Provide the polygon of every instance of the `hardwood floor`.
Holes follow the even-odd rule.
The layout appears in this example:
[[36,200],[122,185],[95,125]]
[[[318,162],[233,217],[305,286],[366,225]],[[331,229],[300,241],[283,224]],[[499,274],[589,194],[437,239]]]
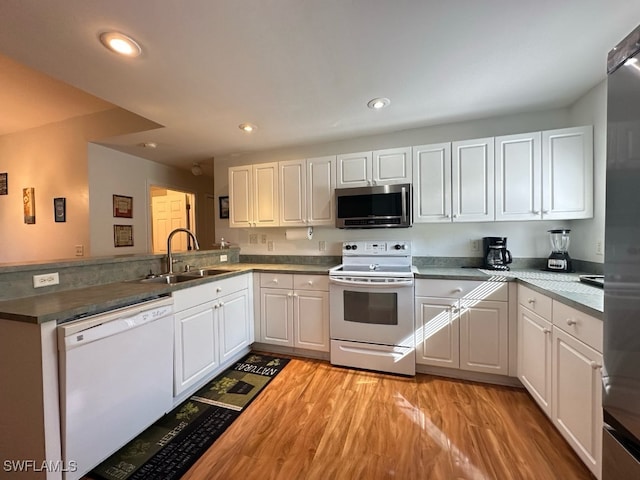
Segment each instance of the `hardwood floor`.
[[559,479],[565,480],[594,478],[523,389],[486,385],[419,374],[412,378],[333,367],[327,362],[294,358],[287,366],[184,476],[182,480],[221,479],[230,480],[307,479],[330,480],[427,479],[431,480],[470,479],[474,480]]

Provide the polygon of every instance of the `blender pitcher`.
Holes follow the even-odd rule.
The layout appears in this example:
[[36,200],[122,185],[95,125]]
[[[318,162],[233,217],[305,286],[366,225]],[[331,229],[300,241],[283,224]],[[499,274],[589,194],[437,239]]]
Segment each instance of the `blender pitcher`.
[[547,232],[550,234],[550,241],[552,249],[552,252],[547,261],[547,270],[562,272],[573,272],[571,259],[568,252],[569,244],[570,244],[569,229],[554,229]]

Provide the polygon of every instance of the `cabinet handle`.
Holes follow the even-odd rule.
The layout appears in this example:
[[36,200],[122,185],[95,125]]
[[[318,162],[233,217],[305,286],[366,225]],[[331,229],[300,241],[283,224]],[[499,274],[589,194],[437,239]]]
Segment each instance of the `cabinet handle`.
[[460,312],[460,308],[458,307],[451,307],[451,312],[454,314],[456,314]]
[[218,293],[222,292],[222,288],[221,287],[217,287],[216,290],[217,294]]
[[541,212],[537,210],[534,210],[531,212],[535,215],[539,215],[540,213]]
[[453,218],[458,218],[458,214],[453,214]]
[[445,214],[444,217],[447,218],[451,218],[451,215],[449,214]]
[[571,319],[566,319],[566,322],[568,326],[573,326],[577,324],[577,321],[574,319],[569,318]]
[[552,333],[550,332],[552,331],[548,328],[543,328],[543,330],[542,330],[545,335]]
[[214,306],[214,309],[218,309],[219,307],[218,303],[217,305],[216,303]]
[[314,281],[310,280],[307,282],[309,285],[313,285],[313,282]]
[[535,298],[530,298],[527,300],[529,304],[535,304],[536,301]]
[[602,365],[595,361],[590,362],[591,369],[597,370],[602,368]]
[[292,297],[293,295],[292,291],[291,293],[290,291],[287,295],[288,297]]
[[221,308],[224,306],[224,302],[220,302],[219,305],[220,309]]
[[459,287],[455,289],[451,292],[454,293],[462,293],[463,291],[464,290],[460,287]]
[[279,279],[275,278],[273,279],[273,283],[278,284],[278,280]]
[[293,297],[298,297],[298,294],[297,293],[293,293]]
[[543,210],[542,212],[543,214],[547,214],[550,212],[547,210]]

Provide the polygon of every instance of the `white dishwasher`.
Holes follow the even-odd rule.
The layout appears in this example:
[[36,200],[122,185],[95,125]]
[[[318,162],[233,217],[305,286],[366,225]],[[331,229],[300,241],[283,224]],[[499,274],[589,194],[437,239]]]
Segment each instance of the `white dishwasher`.
[[173,404],[173,299],[168,297],[114,310],[58,325],[58,339],[63,457],[66,463],[75,462],[78,470],[66,473],[65,480],[78,479],[121,447],[171,409]]

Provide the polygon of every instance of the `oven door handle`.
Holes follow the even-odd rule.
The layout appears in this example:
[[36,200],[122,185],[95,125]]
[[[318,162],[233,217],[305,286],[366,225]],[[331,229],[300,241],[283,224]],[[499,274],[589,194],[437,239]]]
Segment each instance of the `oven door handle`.
[[383,288],[393,288],[413,285],[413,279],[410,279],[387,282],[374,282],[358,280],[337,278],[330,278],[330,283],[339,285],[358,286],[364,287]]

